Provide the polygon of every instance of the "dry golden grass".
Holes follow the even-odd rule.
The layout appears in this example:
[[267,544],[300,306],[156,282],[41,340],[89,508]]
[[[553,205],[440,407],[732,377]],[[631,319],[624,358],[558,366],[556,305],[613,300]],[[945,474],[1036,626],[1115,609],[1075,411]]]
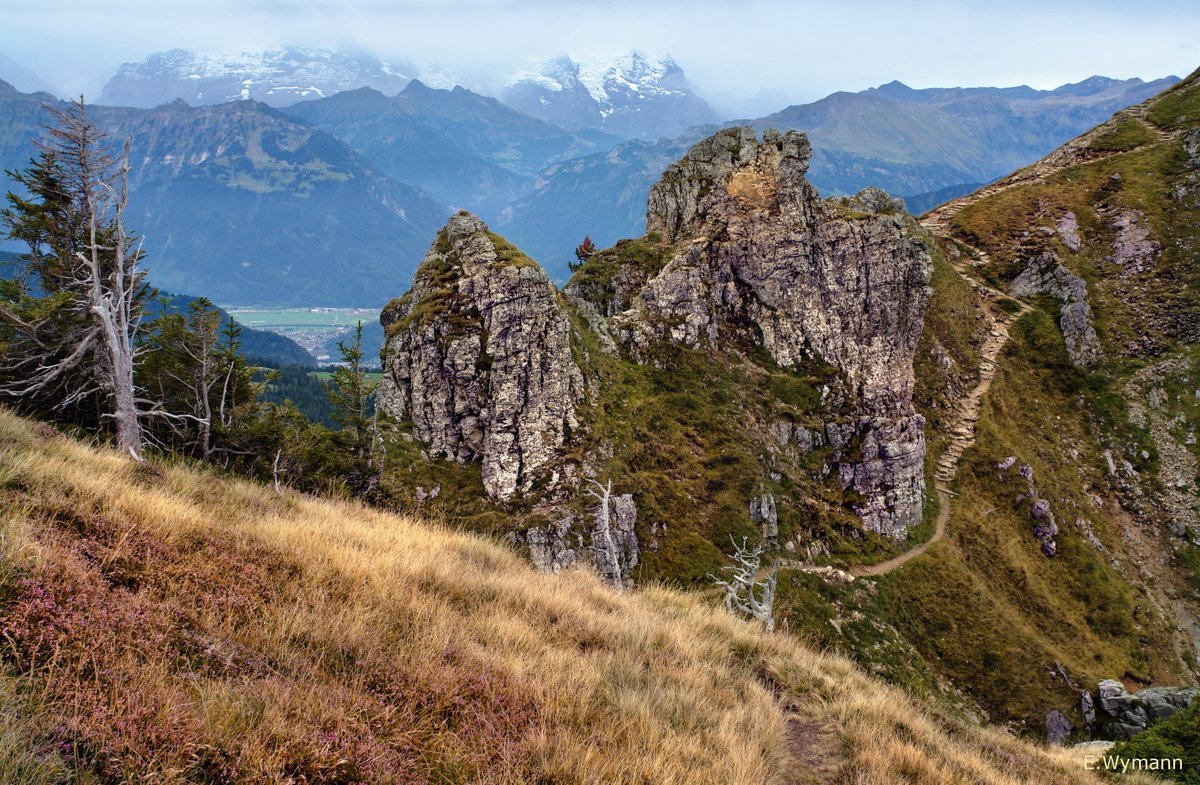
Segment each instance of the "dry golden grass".
[[[58,439],[0,410],[0,485],[5,506],[0,539],[4,612],[10,616],[5,666],[23,698],[0,706],[0,740],[23,732],[45,761],[55,754],[78,769],[102,769],[107,782],[294,782],[787,783],[791,782],[1047,784],[1099,782],[1066,754],[949,719],[860,672],[844,659],[815,652],[784,635],[766,635],[697,597],[652,586],[619,594],[585,572],[542,575],[502,545],[340,501],[286,495],[177,464],[140,468],[112,452]],[[72,631],[65,615],[52,616],[63,633],[51,657],[15,618],[33,606],[27,594],[41,586],[91,610],[86,634]],[[0,780],[40,782],[6,759],[0,742]],[[134,611],[111,622],[96,608],[118,602]],[[60,728],[50,749],[42,728]]]

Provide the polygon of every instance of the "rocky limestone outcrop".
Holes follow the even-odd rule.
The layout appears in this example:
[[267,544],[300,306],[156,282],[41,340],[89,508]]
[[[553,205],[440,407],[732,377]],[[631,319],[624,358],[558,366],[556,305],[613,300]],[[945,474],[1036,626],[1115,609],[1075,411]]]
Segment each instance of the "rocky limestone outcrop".
[[1200,128],[1189,131],[1184,135],[1181,141],[1185,153],[1188,157],[1188,165],[1193,168],[1200,168]]
[[1055,229],[1066,247],[1073,251],[1078,251],[1081,247],[1081,239],[1077,229],[1079,229],[1077,217],[1074,212],[1068,211],[1056,222]]
[[[1127,383],[1124,390],[1131,422],[1149,431],[1158,456],[1158,487],[1152,491],[1157,500],[1157,505],[1170,531],[1175,535],[1200,545],[1200,507],[1197,503],[1200,496],[1195,489],[1195,479],[1200,473],[1200,462],[1189,447],[1187,432],[1190,426],[1180,410],[1182,402],[1177,399],[1173,402],[1164,389],[1172,381],[1178,383],[1192,378],[1198,370],[1184,357],[1165,359],[1142,368]],[[1127,476],[1136,477],[1132,471]]]
[[[1016,470],[1016,474],[1023,479],[1027,490],[1014,498],[1014,504],[1019,504],[1025,501],[1030,501],[1029,514],[1034,523],[1032,531],[1034,538],[1039,542],[1041,552],[1048,558],[1054,557],[1057,552],[1056,538],[1059,532],[1055,517],[1048,500],[1040,497],[1033,478],[1033,468],[1028,464],[1021,464]],[[1017,462],[1016,456],[1009,456],[993,466],[999,471],[998,477],[1003,477]],[[1094,533],[1091,538],[1095,539]]]
[[1028,261],[1027,266],[1009,285],[1009,292],[1015,297],[1023,298],[1038,294],[1047,294],[1061,301],[1060,324],[1068,354],[1073,363],[1079,367],[1089,367],[1101,359],[1100,345],[1094,328],[1091,308],[1087,300],[1087,284],[1081,277],[1071,272],[1051,253],[1044,253]]
[[901,203],[874,189],[847,200],[822,200],[804,176],[812,149],[803,134],[767,131],[760,142],[749,128],[725,129],[694,146],[651,190],[648,200],[647,230],[677,248],[672,258],[629,300],[627,309],[611,316],[612,332],[635,360],[652,363],[656,344],[671,343],[712,350],[747,344],[762,346],[782,368],[799,368],[812,360],[838,368],[842,384],[828,391],[828,402],[839,409],[836,438],[853,447],[843,451],[837,475],[863,499],[855,508],[867,528],[903,540],[907,529],[919,522],[924,499],[923,420],[912,408],[913,358],[930,289],[932,267],[928,248],[905,218]]
[[[1157,687],[1140,690],[1135,693],[1129,693],[1121,682],[1109,679],[1101,681],[1098,686],[1098,700],[1093,702],[1089,693],[1083,704],[1086,718],[1090,707],[1093,722],[1099,722],[1101,731],[1112,738],[1121,739],[1130,737],[1146,729],[1154,722],[1171,717],[1189,707],[1200,692],[1197,688]],[[1096,717],[1093,704],[1097,703],[1110,720]]]
[[638,565],[640,547],[636,533],[637,509],[632,494],[613,495],[594,512],[594,527],[592,531],[592,567],[609,583],[618,587],[627,587],[632,585],[631,571]]
[[776,499],[772,493],[764,492],[751,498],[749,505],[749,512],[750,522],[761,528],[761,540],[765,548],[779,548],[779,524]]
[[583,377],[571,354],[569,321],[558,294],[543,270],[471,215],[462,212],[450,219],[418,268],[411,291],[386,307],[380,318],[388,336],[383,350],[384,374],[378,397],[380,409],[401,421],[411,423],[414,435],[427,445],[429,454],[461,462],[481,461],[483,485],[489,497],[503,501],[536,488],[552,489],[560,480],[559,452],[579,427],[576,411],[584,392]]
[[1129,277],[1153,269],[1158,256],[1162,250],[1161,243],[1152,237],[1149,229],[1145,225],[1145,216],[1137,210],[1119,211],[1111,220],[1115,235],[1112,246],[1112,253],[1105,257],[1105,261],[1116,265],[1120,277]]
[[[625,340],[635,349],[664,339],[697,348],[747,333],[763,346],[780,366],[791,367],[815,356],[841,369],[849,384],[851,398],[872,414],[903,416],[911,415],[912,360],[930,290],[931,262],[927,248],[896,214],[883,213],[847,218],[834,205],[823,202],[805,176],[811,149],[803,134],[766,131],[760,143],[749,128],[726,129],[694,146],[649,192],[647,227],[672,242],[688,241],[684,248],[646,285],[617,322]],[[858,202],[859,210],[869,209],[871,198]]]
[[509,541],[514,544],[522,543],[527,546],[532,564],[539,571],[556,573],[573,565],[576,561],[579,553],[585,546],[581,535],[573,531],[576,520],[574,515],[566,515],[546,527],[536,526],[531,527],[522,535],[515,533],[510,534]]

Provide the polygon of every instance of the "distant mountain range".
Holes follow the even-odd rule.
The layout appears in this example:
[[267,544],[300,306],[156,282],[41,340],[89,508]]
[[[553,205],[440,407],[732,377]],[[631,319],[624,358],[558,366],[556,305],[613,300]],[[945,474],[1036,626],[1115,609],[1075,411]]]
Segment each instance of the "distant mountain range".
[[238,100],[256,100],[278,108],[298,101],[332,95],[338,92],[366,86],[394,95],[412,79],[410,66],[394,66],[366,53],[290,47],[257,53],[230,54],[180,49],[153,53],[140,62],[123,64],[104,87],[99,100],[100,104],[152,108],[179,98],[194,106]]
[[[810,104],[793,106],[763,118],[726,123],[757,128],[797,129],[807,133],[815,148],[808,177],[824,195],[853,194],[871,185],[910,200],[909,209],[917,213],[977,188],[1049,152],[1064,141],[1105,120],[1116,110],[1153,96],[1179,80],[1174,76],[1148,82],[1097,77],[1044,92],[1030,88],[954,88],[915,90],[897,82],[857,93],[837,93]],[[600,246],[644,233],[644,218],[640,207],[651,184],[656,181],[665,163],[675,160],[712,129],[701,126],[667,142],[630,141],[606,153],[557,164],[541,174],[537,187],[504,212],[496,224],[517,244],[540,261],[555,279],[566,280],[575,245],[587,234]]]
[[0,53],[0,81],[6,82],[21,91],[31,93],[44,92],[56,95],[61,94],[59,90],[48,83],[40,76]]
[[1118,80],[1097,76],[1052,90],[1035,90],[1026,86],[1010,88],[938,88],[915,90],[897,81],[857,93],[838,92],[808,105],[792,106],[756,121],[757,125],[805,131],[816,149],[811,176],[821,189],[833,193],[853,193],[870,184],[897,195],[918,194],[953,185],[988,182],[1038,158],[1066,140],[1110,117],[1115,111],[1155,95],[1179,80],[1175,76],[1148,82],[1138,79]]
[[444,204],[495,214],[533,188],[536,175],[550,164],[610,149],[623,141],[620,137],[593,130],[571,132],[508,107],[499,101],[456,86],[451,90],[431,88],[415,79],[393,98],[367,87],[345,92],[329,98],[298,103],[285,111],[341,138],[354,149],[395,179],[418,186]]
[[[399,93],[414,77],[433,87],[451,89],[462,84],[438,68],[428,69],[427,75],[413,65],[389,63],[367,53],[294,47],[257,52],[228,53],[178,49],[153,53],[139,62],[123,64],[103,89],[99,104],[151,108],[181,98],[193,106],[239,100],[257,100],[278,108],[367,86],[389,97]],[[508,79],[501,100],[511,108],[570,131],[593,129],[623,137],[653,139],[675,136],[693,125],[718,122],[721,118],[694,92],[683,71],[670,57],[651,57],[631,52],[611,57],[576,60],[564,56],[520,70]]]
[[563,55],[518,73],[508,80],[503,96],[505,103],[521,111],[568,129],[597,128],[629,138],[656,139],[675,136],[692,126],[717,122],[719,118],[710,106],[694,92],[680,67],[669,57],[652,58],[633,52],[613,58],[594,58],[577,61]]
[[[460,87],[438,90],[373,56],[323,50],[283,49],[235,58],[174,49],[122,67],[105,90],[104,99],[144,107],[96,108],[96,117],[115,137],[132,136],[134,173],[130,221],[145,237],[155,284],[235,304],[375,306],[403,288],[447,214],[462,207],[475,212],[541,262],[555,280],[565,281],[575,246],[588,234],[599,246],[643,234],[645,194],[664,168],[719,124],[673,61],[634,54],[599,60],[560,58],[516,74],[508,82],[503,101]],[[906,199],[911,211],[920,212],[1018,168],[1122,108],[1151,96],[1176,81],[1174,77],[1149,82],[1097,77],[1044,92],[1027,87],[911,89],[897,81],[857,93],[838,93],[756,119],[726,123],[806,131],[814,145],[809,179],[826,195],[848,194],[873,185]],[[20,168],[28,161],[48,94],[32,95],[0,83],[0,168]]]

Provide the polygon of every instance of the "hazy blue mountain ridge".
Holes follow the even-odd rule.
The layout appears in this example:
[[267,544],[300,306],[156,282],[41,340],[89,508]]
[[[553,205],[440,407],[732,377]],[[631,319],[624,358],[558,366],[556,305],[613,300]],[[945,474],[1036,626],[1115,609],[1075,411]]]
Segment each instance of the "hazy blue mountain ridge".
[[287,112],[337,136],[397,180],[419,186],[441,202],[492,215],[534,187],[534,176],[550,164],[609,149],[622,141],[619,137],[596,131],[570,132],[510,108],[496,100],[459,87],[450,90],[430,88],[415,79],[399,94],[390,98],[368,87],[290,106]]
[[[823,195],[853,194],[871,185],[912,201],[908,208],[917,213],[975,189],[1042,156],[1065,141],[1107,119],[1114,111],[1153,96],[1178,80],[1175,76],[1149,82],[1095,77],[1046,92],[1028,88],[941,88],[915,90],[897,82],[857,93],[838,92],[810,104],[793,106],[759,119],[734,121],[725,125],[749,125],[760,131],[767,128],[802,130],[810,137],[814,150],[808,177]],[[645,231],[641,205],[664,164],[679,158],[690,145],[711,131],[712,126],[695,128],[675,139],[652,143],[630,141],[609,152],[550,167],[539,176],[536,187],[505,211],[499,224],[506,234],[545,265],[553,278],[566,280],[574,248],[586,233],[602,246],[622,237],[638,237]]]
[[391,95],[403,88],[412,77],[413,68],[407,64],[394,66],[366,53],[354,51],[284,47],[259,53],[242,52],[238,54],[179,49],[152,53],[138,63],[124,63],[104,87],[98,104],[151,108],[180,98],[192,105],[215,104],[235,100],[257,100],[273,106],[286,106],[301,100],[329,95],[367,85]]
[[[215,301],[238,304],[359,306],[381,304],[394,289],[404,287],[448,210],[415,187],[396,182],[332,135],[253,100],[193,108],[179,101],[153,109],[91,107],[93,119],[116,140],[130,138],[132,171],[128,224],[144,239],[151,282],[168,290],[199,292]],[[31,141],[38,136],[46,96],[22,94],[3,84],[0,93],[0,168],[22,169],[36,151]]]

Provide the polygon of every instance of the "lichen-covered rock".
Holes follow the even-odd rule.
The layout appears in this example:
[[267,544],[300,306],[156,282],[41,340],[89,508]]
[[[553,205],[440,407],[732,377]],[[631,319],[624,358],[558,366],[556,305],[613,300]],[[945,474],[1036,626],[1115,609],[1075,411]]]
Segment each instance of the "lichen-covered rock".
[[1081,246],[1081,240],[1078,231],[1078,224],[1077,217],[1074,212],[1067,211],[1057,222],[1055,227],[1064,244],[1072,251],[1078,251]]
[[907,209],[903,199],[891,196],[881,189],[874,187],[867,187],[857,194],[851,196],[835,198],[837,202],[855,211],[875,215],[889,214],[891,215],[907,213]]
[[1144,730],[1156,721],[1168,718],[1186,709],[1195,701],[1200,690],[1196,688],[1162,687],[1148,688],[1132,694],[1117,680],[1102,680],[1098,686],[1098,704],[1112,721],[1103,724],[1103,730],[1112,738],[1126,738]]
[[[835,448],[833,459],[843,487],[854,492],[861,500],[851,506],[866,528],[902,540],[907,530],[921,523],[925,485],[923,466],[925,453],[924,418],[919,415],[897,418],[875,417],[862,418],[839,426],[827,426],[830,442]],[[835,431],[841,431],[841,439],[835,443],[833,435]]]
[[607,504],[597,509],[592,537],[592,565],[605,581],[618,587],[627,587],[632,585],[631,571],[638,565],[640,547],[636,533],[637,509],[632,494],[622,494],[609,497]]
[[572,543],[572,527],[575,522],[573,516],[565,516],[547,526],[532,526],[525,532],[523,537],[513,536],[512,539],[517,542],[524,541],[528,548],[531,562],[536,569],[545,572],[559,572],[575,563],[578,556],[578,542]]
[[1112,247],[1112,253],[1104,259],[1118,266],[1120,276],[1125,277],[1131,276],[1153,268],[1155,260],[1161,250],[1160,242],[1150,237],[1150,230],[1143,225],[1144,217],[1139,211],[1128,210],[1119,213],[1112,220],[1115,236]]
[[1194,168],[1200,168],[1200,128],[1194,128],[1183,135],[1181,142],[1183,145],[1183,151],[1188,157],[1188,166]]
[[[932,266],[928,248],[903,212],[901,203],[874,189],[847,199],[823,201],[805,178],[811,148],[803,134],[767,131],[760,142],[750,128],[731,128],[699,142],[653,186],[648,201],[647,230],[676,245],[676,253],[611,320],[613,332],[637,361],[653,362],[655,347],[666,342],[713,350],[740,345],[760,345],[780,367],[794,369],[815,361],[838,369],[842,383],[829,396],[861,450],[845,450],[838,472],[844,484],[864,497],[857,509],[868,528],[902,540],[908,528],[919,522],[924,499],[923,421],[912,408],[913,358],[928,298]],[[812,442],[797,432],[797,442]]]
[[378,399],[381,410],[412,425],[414,435],[428,445],[429,454],[461,462],[481,461],[483,485],[489,498],[505,500],[536,487],[552,488],[561,480],[556,462],[559,452],[579,425],[576,410],[583,397],[583,377],[571,354],[569,321],[558,294],[543,270],[471,215],[462,212],[449,220],[416,272],[412,289],[385,309],[380,319],[388,335],[383,352],[384,372]]
[[1052,253],[1046,253],[1029,260],[1025,269],[1010,283],[1009,292],[1016,297],[1027,297],[1038,294],[1047,294],[1061,301],[1060,324],[1068,355],[1077,367],[1089,367],[1101,359],[1100,345],[1093,324],[1092,312],[1087,300],[1087,285],[1083,279],[1066,269]]
[[1054,709],[1046,714],[1045,724],[1047,731],[1047,739],[1050,744],[1055,745],[1062,745],[1067,741],[1073,728],[1071,724],[1059,710]]
[[766,132],[760,143],[749,128],[727,129],[695,145],[650,191],[647,226],[675,242],[690,241],[643,289],[617,321],[622,335],[635,351],[664,339],[697,348],[747,336],[764,347],[781,367],[793,367],[810,358],[820,358],[843,371],[853,399],[861,401],[865,413],[896,416],[911,415],[912,360],[930,290],[931,262],[927,247],[896,215],[860,215],[850,218],[822,200],[804,177],[811,148],[802,134]]
[[811,145],[803,134],[792,132],[782,135],[776,131],[766,131],[761,144],[750,127],[724,129],[694,145],[682,159],[672,164],[650,191],[647,203],[647,232],[659,235],[669,243],[696,236],[708,222],[710,213],[717,211],[731,198],[744,207],[775,208],[794,221],[804,222],[819,203],[815,190],[804,178],[811,156]]
[[1080,710],[1087,725],[1090,726],[1095,723],[1097,717],[1095,707],[1095,702],[1091,693],[1087,691],[1081,691]]
[[772,493],[765,492],[750,499],[749,514],[751,522],[761,528],[761,538],[765,548],[778,548],[779,525],[776,500]]
[[1200,128],[1189,131],[1182,138],[1182,143],[1185,153],[1188,157],[1188,165],[1191,167],[1200,167]]

